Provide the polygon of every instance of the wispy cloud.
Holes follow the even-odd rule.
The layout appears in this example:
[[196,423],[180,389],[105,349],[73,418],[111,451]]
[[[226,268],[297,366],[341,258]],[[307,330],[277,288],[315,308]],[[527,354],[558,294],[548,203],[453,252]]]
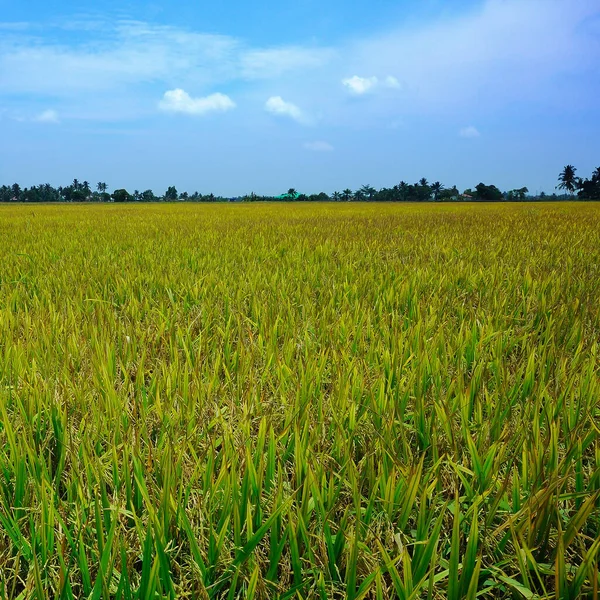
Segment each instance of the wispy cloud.
[[477,138],[481,136],[479,130],[475,127],[471,125],[463,128],[459,131],[459,136],[464,138],[471,139]]
[[582,31],[581,26],[591,15],[600,14],[600,8],[595,0],[486,0],[473,9],[453,17],[440,17],[418,27],[399,27],[358,42],[352,57],[354,68],[364,73],[394,73],[407,92],[402,101],[404,105],[421,111],[450,110],[472,103],[481,106],[484,99],[490,107],[514,98],[552,101],[551,89],[561,98],[561,76],[577,71],[600,74],[598,65],[599,39],[589,32]]
[[61,97],[68,97],[75,93],[93,92],[140,84],[190,79],[193,73],[196,84],[206,84],[225,79],[233,74],[238,42],[231,37],[192,33],[168,27],[152,26],[134,22],[121,22],[107,30],[94,32],[85,43],[65,44],[62,36],[52,34],[52,29],[42,39],[11,35],[0,41],[0,66],[3,76],[0,80],[0,92],[50,94]]
[[59,123],[59,117],[57,111],[51,109],[47,109],[33,118],[34,121],[42,123],[46,123],[55,124]]
[[277,78],[291,71],[307,69],[312,70],[323,67],[332,60],[335,54],[330,48],[304,48],[296,46],[288,47],[264,49],[254,49],[243,51],[240,57],[241,71],[242,77],[250,79],[260,79]]
[[401,86],[399,81],[396,77],[389,75],[385,78],[384,83],[384,85],[389,88],[396,89],[400,88]]
[[288,117],[302,124],[307,124],[308,118],[306,114],[296,105],[290,102],[286,101],[280,96],[274,96],[269,98],[265,104],[265,110],[271,114]]
[[197,116],[212,112],[224,112],[235,108],[236,104],[228,96],[221,93],[215,93],[205,97],[194,98],[182,89],[179,88],[165,92],[163,98],[159,103],[159,108],[165,112],[180,113]]
[[323,141],[315,141],[311,142],[307,142],[303,145],[305,149],[316,152],[331,152],[335,149],[332,145],[327,142]]
[[[270,47],[254,46],[235,36],[212,34],[137,21],[81,20],[55,24],[16,23],[0,24],[0,95],[10,109],[34,111],[50,97],[59,114],[86,113],[92,118],[129,118],[157,111],[156,99],[164,90],[215,89],[235,86],[240,105],[248,96],[269,97],[276,82],[278,94],[299,104],[273,101],[270,111],[306,123],[309,115],[319,115],[319,121],[350,126],[364,122],[367,116],[385,127],[401,114],[404,120],[414,113],[455,113],[466,119],[479,118],[479,112],[520,100],[573,106],[579,96],[587,100],[582,72],[588,80],[600,77],[600,50],[597,30],[589,24],[600,11],[596,0],[482,0],[475,7],[448,17],[446,13],[419,26],[393,25],[368,37],[356,36],[334,46],[293,43]],[[221,99],[183,98],[162,98],[170,109],[199,115],[206,106],[225,106]],[[68,28],[86,32],[86,36],[66,36]],[[23,95],[33,98],[29,109],[21,104]],[[348,102],[347,95],[362,97],[360,102]]]

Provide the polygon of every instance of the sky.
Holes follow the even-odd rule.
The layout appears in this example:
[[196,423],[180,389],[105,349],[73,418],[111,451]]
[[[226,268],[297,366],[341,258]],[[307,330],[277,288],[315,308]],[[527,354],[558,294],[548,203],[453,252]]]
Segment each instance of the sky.
[[172,184],[179,190],[233,196],[249,193],[281,194],[291,187],[306,193],[330,192],[367,184],[380,188],[424,178],[464,189],[483,181],[506,190],[527,186],[531,192],[553,192],[562,166],[572,163],[584,177],[600,166],[600,8],[599,0],[437,0],[230,0],[226,2],[79,0],[0,0],[0,183],[66,185],[74,179],[108,183],[109,189],[151,190],[160,195]]

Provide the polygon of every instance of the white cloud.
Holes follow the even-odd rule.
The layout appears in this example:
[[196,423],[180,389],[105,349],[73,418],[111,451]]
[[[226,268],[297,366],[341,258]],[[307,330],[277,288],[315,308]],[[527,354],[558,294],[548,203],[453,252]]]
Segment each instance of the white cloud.
[[197,98],[192,97],[182,89],[179,88],[165,92],[163,99],[159,102],[159,107],[162,111],[177,113],[182,113],[190,115],[203,115],[209,112],[224,112],[235,108],[236,104],[226,95],[219,93],[215,93],[205,97]]
[[342,80],[342,84],[354,94],[361,95],[371,92],[382,86],[391,89],[399,89],[401,86],[400,81],[395,77],[391,75],[386,76],[383,80],[379,80],[377,76],[365,77],[356,76],[348,78]]
[[42,123],[49,123],[54,124],[59,123],[59,118],[58,113],[54,110],[49,109],[44,111],[35,117],[34,121]]
[[285,101],[281,96],[274,96],[269,98],[265,104],[265,109],[269,112],[276,115],[287,116],[300,123],[307,123],[307,117],[301,109],[293,103]]
[[477,138],[481,135],[477,128],[473,126],[469,126],[462,128],[459,132],[459,136],[464,138],[471,139]]
[[334,150],[333,146],[327,142],[323,141],[316,141],[312,142],[307,142],[304,144],[304,148],[315,152],[330,152]]
[[377,77],[373,76],[368,78],[363,77],[355,76],[348,78],[342,80],[342,84],[348,88],[352,93],[359,95],[365,94],[370,90],[377,85],[378,81]]

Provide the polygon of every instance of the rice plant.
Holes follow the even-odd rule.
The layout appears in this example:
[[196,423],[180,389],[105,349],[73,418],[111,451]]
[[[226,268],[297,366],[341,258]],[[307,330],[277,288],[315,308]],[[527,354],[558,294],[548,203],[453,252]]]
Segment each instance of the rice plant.
[[405,205],[373,204],[226,205],[0,206],[0,598],[172,599],[177,598],[387,599],[562,598],[598,597],[600,526],[600,211],[597,204]]

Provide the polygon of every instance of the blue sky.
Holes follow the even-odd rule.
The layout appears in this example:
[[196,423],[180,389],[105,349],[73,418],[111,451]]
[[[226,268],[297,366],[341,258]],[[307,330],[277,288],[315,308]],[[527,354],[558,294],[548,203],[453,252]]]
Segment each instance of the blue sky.
[[377,188],[424,177],[464,189],[483,181],[507,189],[527,185],[531,191],[553,191],[559,169],[572,162],[584,176],[600,165],[600,5],[597,0],[357,0],[312,0],[210,3],[199,2],[85,1],[0,0],[0,182],[65,184],[74,179],[108,182],[110,188],[148,189],[161,193],[171,184],[183,190],[235,195],[254,192],[276,194],[293,187],[308,193],[371,184]]

